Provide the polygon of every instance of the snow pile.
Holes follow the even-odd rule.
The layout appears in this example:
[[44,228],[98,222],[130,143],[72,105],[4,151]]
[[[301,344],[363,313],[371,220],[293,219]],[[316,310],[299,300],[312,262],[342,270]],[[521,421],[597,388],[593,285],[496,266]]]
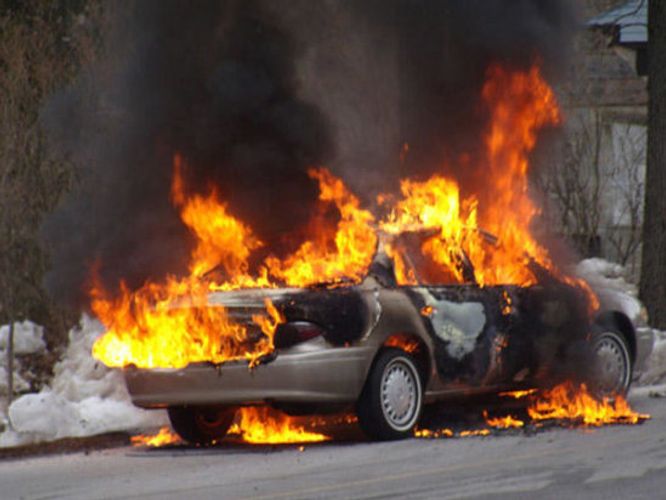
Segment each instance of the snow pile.
[[14,430],[7,429],[0,436],[0,446],[10,446],[69,437],[80,437],[115,431],[132,430],[161,426],[166,424],[165,412],[142,410],[132,405],[121,372],[107,368],[91,356],[92,343],[103,331],[102,324],[84,315],[80,327],[69,331],[69,345],[61,361],[56,364],[51,384],[38,393],[27,394],[19,397],[11,405],[8,412]]
[[[14,339],[13,346],[15,354],[30,354],[45,351],[46,345],[43,339],[43,328],[27,320],[26,321],[14,323]],[[8,343],[9,331],[9,325],[0,326],[0,350],[6,351]]]

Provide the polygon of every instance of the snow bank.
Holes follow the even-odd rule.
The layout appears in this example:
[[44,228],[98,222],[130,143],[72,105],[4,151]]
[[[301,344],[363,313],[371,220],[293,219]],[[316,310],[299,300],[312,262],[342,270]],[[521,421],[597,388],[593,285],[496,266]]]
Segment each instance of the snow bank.
[[[36,324],[26,320],[26,321],[14,323],[14,341],[13,345],[15,354],[30,354],[42,351],[47,347],[43,339],[43,328]],[[0,326],[0,350],[6,351],[8,343],[9,329],[9,325]]]
[[[29,321],[14,323],[14,353],[20,355],[33,354],[45,351],[46,345],[43,339],[43,328]],[[0,326],[0,398],[4,398],[8,395],[7,376],[7,351],[9,332],[9,325]],[[24,392],[30,389],[30,385],[21,375],[21,361],[15,358],[14,367],[14,374],[13,385],[14,393],[19,393]],[[2,410],[0,409],[0,420],[4,417]],[[0,408],[4,405],[0,404]]]
[[88,436],[106,432],[143,429],[165,425],[167,421],[165,412],[142,410],[132,405],[121,373],[117,370],[111,370],[92,358],[91,349],[95,339],[103,332],[103,326],[98,322],[84,315],[79,328],[69,331],[69,345],[61,360],[54,366],[54,377],[50,384],[39,393],[26,394],[16,399],[9,408],[8,415],[14,430],[7,429],[0,436],[0,447],[71,437]]

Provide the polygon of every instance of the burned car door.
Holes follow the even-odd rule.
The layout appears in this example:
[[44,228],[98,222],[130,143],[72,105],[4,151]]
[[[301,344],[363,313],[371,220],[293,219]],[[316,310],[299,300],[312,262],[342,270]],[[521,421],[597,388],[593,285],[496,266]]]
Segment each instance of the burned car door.
[[[512,376],[519,368],[515,366],[506,366],[504,349],[508,346],[516,318],[511,316],[510,304],[513,293],[508,287],[491,287],[481,288],[475,285],[453,285],[451,286],[433,286],[411,287],[408,293],[415,306],[420,310],[424,326],[433,340],[435,361],[438,374],[444,383],[463,383],[475,386],[490,385],[504,382]],[[520,347],[514,344],[513,350]]]
[[496,386],[528,381],[535,382],[570,377],[589,353],[586,336],[589,331],[585,297],[579,289],[553,280],[546,286],[523,287],[508,285],[481,287],[474,285],[460,285],[412,287],[409,293],[414,305],[420,309],[424,326],[433,340],[437,372],[444,383],[459,382],[474,386]]

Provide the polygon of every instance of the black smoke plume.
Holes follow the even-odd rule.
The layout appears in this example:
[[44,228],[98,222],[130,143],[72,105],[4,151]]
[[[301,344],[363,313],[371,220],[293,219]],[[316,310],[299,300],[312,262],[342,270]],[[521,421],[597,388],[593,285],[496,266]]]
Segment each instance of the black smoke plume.
[[[78,186],[45,223],[43,233],[53,260],[47,285],[57,298],[81,304],[90,266],[97,262],[103,283],[112,288],[123,278],[133,287],[147,279],[184,271],[191,240],[169,200],[173,154],[179,152],[187,164],[185,175],[190,190],[204,192],[214,184],[233,212],[249,224],[272,252],[283,253],[297,246],[317,195],[316,185],[306,176],[307,167],[326,164],[369,202],[377,192],[396,188],[398,178],[408,175],[423,176],[447,164],[456,167],[460,155],[476,151],[486,117],[479,109],[478,97],[488,63],[497,62],[525,68],[539,56],[548,77],[557,75],[574,18],[569,2],[544,2],[540,0],[482,0],[430,1],[420,0],[310,1],[205,1],[145,0],[115,4],[103,52],[95,66],[85,69],[76,85],[54,96],[43,115],[54,145],[78,165]],[[400,162],[402,144],[409,143],[409,154]],[[445,172],[464,180],[469,171]]]
[[[543,2],[536,0],[366,0],[359,2],[333,2],[325,15],[336,20],[315,42],[316,59],[310,66],[310,77],[317,82],[318,101],[332,120],[338,149],[338,169],[355,173],[348,176],[359,192],[375,192],[378,188],[394,190],[398,179],[407,175],[425,177],[435,171],[446,173],[462,182],[475,177],[460,161],[461,156],[469,157],[466,163],[477,166],[474,154],[482,149],[482,135],[488,116],[478,99],[489,65],[497,63],[516,69],[526,69],[536,62],[540,63],[547,79],[556,83],[566,68],[571,40],[576,24],[576,13],[570,1]],[[406,142],[410,147],[402,162],[400,152]]]
[[325,119],[317,108],[297,96],[296,63],[300,52],[289,35],[277,27],[273,17],[253,1],[223,2],[141,1],[119,10],[106,43],[108,54],[72,89],[55,98],[46,116],[55,138],[80,166],[81,184],[47,222],[43,231],[53,253],[53,270],[46,283],[56,296],[80,299],[92,264],[96,264],[103,283],[113,288],[123,278],[132,287],[151,277],[182,271],[188,251],[188,235],[169,199],[173,154],[180,153],[186,162],[185,179],[191,190],[205,192],[213,184],[237,216],[249,223],[270,247],[280,247],[284,236],[305,223],[318,192],[306,174],[306,167],[325,163],[331,148]]

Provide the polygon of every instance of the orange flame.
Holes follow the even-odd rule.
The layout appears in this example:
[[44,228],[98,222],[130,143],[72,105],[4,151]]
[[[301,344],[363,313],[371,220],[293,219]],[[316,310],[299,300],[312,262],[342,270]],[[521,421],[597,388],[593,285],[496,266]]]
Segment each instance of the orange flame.
[[634,412],[624,398],[619,395],[612,398],[605,397],[600,401],[594,398],[589,392],[585,384],[577,386],[570,382],[561,384],[539,396],[528,408],[528,413],[531,419],[536,421],[552,419],[565,420],[582,423],[589,426],[600,426],[610,424],[635,424],[649,418],[649,415]]
[[[604,425],[623,424],[636,424],[650,418],[650,415],[638,413],[632,410],[624,397],[617,395],[613,397],[605,397],[600,400],[593,397],[584,384],[576,385],[571,382],[565,382],[549,390],[532,389],[499,393],[499,395],[518,399],[530,397],[530,402],[527,411],[531,424],[538,426],[545,420],[551,420],[568,423],[574,426],[582,425],[599,427]],[[496,429],[515,429],[524,427],[527,423],[511,415],[507,415],[503,417],[490,417],[485,409],[482,414],[487,425]],[[415,429],[414,437],[429,438],[454,437],[455,433],[450,429]],[[459,431],[457,435],[461,437],[490,435],[490,430],[486,428]]]
[[320,188],[319,201],[325,204],[334,204],[341,216],[335,232],[316,231],[317,225],[312,225],[315,232],[314,238],[303,243],[294,254],[281,261],[274,257],[269,257],[266,261],[270,274],[292,286],[306,286],[317,283],[346,281],[357,282],[363,278],[375,252],[377,237],[373,229],[374,217],[369,211],[360,208],[360,202],[345,186],[341,179],[334,177],[327,169],[309,169],[309,177],[318,180]]
[[431,429],[417,429],[413,432],[415,437],[420,438],[437,439],[443,437],[453,437],[454,433],[451,429],[447,428],[433,430]]
[[116,298],[108,298],[100,287],[93,289],[93,300],[92,307],[99,319],[105,324],[108,331],[93,344],[93,356],[101,360],[108,366],[127,366],[131,364],[141,368],[167,367],[181,368],[193,362],[211,361],[217,363],[232,359],[259,358],[273,349],[272,338],[264,336],[255,343],[255,347],[249,354],[239,340],[247,337],[248,326],[233,322],[223,307],[209,307],[207,301],[207,289],[203,284],[191,279],[180,281],[170,277],[164,285],[148,284],[132,293],[125,286],[121,286],[121,295]]
[[481,281],[487,283],[512,283],[524,285],[535,282],[525,266],[515,266],[517,258],[524,265],[528,256],[547,269],[553,269],[546,251],[532,236],[528,227],[538,210],[528,193],[528,154],[533,150],[536,143],[536,133],[542,126],[559,124],[560,115],[554,93],[539,73],[539,68],[535,65],[527,72],[510,72],[497,65],[490,68],[488,78],[482,90],[483,99],[491,109],[491,124],[486,137],[487,169],[484,173],[484,188],[480,205],[479,219],[482,227],[497,237],[502,250],[483,254],[486,260]]
[[[490,124],[485,140],[483,192],[462,198],[458,182],[436,174],[426,181],[402,180],[401,185],[402,199],[396,204],[388,218],[381,223],[381,229],[390,236],[415,231],[435,232],[425,240],[420,249],[438,266],[448,270],[456,283],[465,281],[463,268],[467,259],[473,268],[476,281],[480,284],[515,284],[526,286],[536,281],[528,265],[531,259],[548,269],[554,269],[545,249],[535,240],[530,231],[530,223],[538,211],[528,192],[528,155],[536,145],[536,133],[542,126],[558,124],[560,117],[553,91],[542,78],[536,65],[527,72],[509,72],[498,66],[492,66],[488,73],[488,79],[482,90],[483,100],[490,110]],[[404,264],[401,259],[396,268],[400,284],[412,284],[415,278],[406,273]],[[497,240],[489,241],[488,233],[492,234]],[[380,201],[389,200],[389,196],[381,196]],[[399,251],[390,245],[391,254]]]
[[[226,205],[219,200],[214,189],[206,196],[185,196],[182,174],[183,162],[177,154],[174,159],[174,174],[172,186],[172,201],[180,208],[182,220],[191,230],[197,241],[190,258],[190,275],[180,279],[169,275],[163,283],[147,283],[133,293],[122,283],[118,297],[112,297],[96,282],[91,291],[92,309],[108,330],[93,346],[93,355],[109,366],[122,366],[182,368],[190,363],[208,361],[218,364],[230,360],[247,359],[251,368],[274,349],[273,334],[278,323],[285,321],[271,302],[266,304],[267,315],[257,315],[252,318],[263,334],[257,340],[252,325],[239,324],[230,319],[224,306],[208,304],[208,292],[215,290],[229,290],[244,287],[275,287],[280,282],[293,286],[306,286],[321,281],[339,282],[345,279],[360,281],[374,254],[377,238],[370,226],[374,218],[368,211],[360,209],[358,199],[348,192],[343,183],[324,169],[311,170],[310,175],[319,182],[322,203],[335,205],[340,215],[339,223],[331,232],[322,227],[313,240],[305,242],[294,254],[281,261],[274,257],[268,257],[256,276],[250,275],[248,260],[253,251],[262,245],[249,228],[229,213]],[[206,276],[213,269],[222,271],[226,279],[217,281]]]
[[255,237],[251,229],[243,223],[229,214],[226,204],[219,201],[216,190],[212,189],[207,197],[196,194],[189,198],[185,196],[182,175],[182,159],[179,154],[174,156],[174,171],[172,185],[172,201],[181,211],[181,218],[184,224],[189,227],[196,237],[197,244],[193,250],[190,263],[190,272],[193,277],[199,277],[217,266],[221,267],[233,281],[242,286],[255,283],[247,283],[248,275],[248,259],[253,250],[261,247],[263,243]]
[[303,426],[296,423],[293,418],[266,407],[242,407],[237,412],[235,422],[227,433],[239,435],[243,441],[253,444],[277,444],[319,442],[331,439],[326,435],[306,430]]
[[191,278],[180,281],[170,277],[164,286],[150,283],[132,293],[125,286],[121,286],[121,295],[116,298],[108,298],[100,287],[94,288],[92,306],[98,318],[105,324],[108,331],[93,344],[93,356],[109,366],[123,367],[132,364],[141,368],[153,368],[158,367],[181,368],[191,363],[209,361],[217,363],[233,359],[249,359],[252,364],[273,350],[272,323],[258,316],[252,318],[264,333],[250,351],[242,342],[248,335],[248,326],[239,324],[230,319],[225,308],[208,306],[207,297],[207,286]]
[[435,311],[434,307],[429,305],[422,307],[420,313],[424,316],[431,316]]
[[486,422],[489,426],[497,428],[519,428],[525,425],[523,421],[515,418],[510,415],[507,415],[503,417],[489,417],[488,412],[484,410],[483,415]]
[[459,433],[460,438],[461,437],[480,436],[486,436],[490,434],[490,430],[486,429],[475,429],[473,430],[464,430]]
[[[190,257],[188,277],[167,276],[162,283],[149,282],[134,292],[121,283],[119,296],[113,297],[96,283],[91,290],[92,309],[108,330],[93,346],[93,355],[109,366],[165,367],[180,368],[192,362],[209,361],[215,363],[244,359],[252,366],[274,349],[272,335],[280,317],[278,309],[267,304],[266,314],[253,317],[253,324],[240,324],[232,320],[223,306],[208,304],[209,291],[282,286],[304,287],[323,282],[331,286],[361,282],[372,260],[378,241],[377,230],[395,239],[383,244],[388,254],[393,257],[399,284],[417,284],[417,278],[396,237],[411,230],[428,232],[420,250],[432,260],[439,274],[459,283],[470,278],[466,268],[471,266],[478,284],[532,284],[536,280],[528,264],[533,261],[557,274],[546,252],[531,235],[528,227],[537,210],[528,194],[527,171],[529,154],[535,145],[537,132],[542,126],[559,122],[559,113],[552,90],[541,77],[537,66],[526,72],[511,72],[493,65],[481,95],[491,114],[485,141],[484,191],[464,198],[456,181],[436,175],[425,181],[406,179],[401,182],[401,197],[385,219],[377,221],[341,181],[324,168],[309,169],[309,176],[319,184],[320,214],[311,222],[311,237],[283,260],[271,254],[253,270],[249,267],[252,255],[264,245],[251,228],[235,217],[213,186],[207,195],[187,193],[183,178],[184,162],[180,155],[175,155],[171,199],[196,240]],[[338,221],[333,225],[323,216],[337,210]],[[498,238],[490,241],[485,229]],[[382,199],[386,204],[394,198],[385,195]]]
[[533,388],[531,389],[502,392],[498,393],[498,396],[505,397],[510,397],[514,399],[521,399],[526,397],[537,392],[539,389]]
[[408,353],[414,353],[418,351],[420,346],[418,340],[405,335],[392,335],[384,344],[385,347],[393,347],[398,348]]
[[181,439],[177,434],[173,433],[169,427],[167,426],[161,428],[157,434],[149,435],[136,435],[131,437],[131,444],[134,446],[140,446],[157,447],[180,443]]

